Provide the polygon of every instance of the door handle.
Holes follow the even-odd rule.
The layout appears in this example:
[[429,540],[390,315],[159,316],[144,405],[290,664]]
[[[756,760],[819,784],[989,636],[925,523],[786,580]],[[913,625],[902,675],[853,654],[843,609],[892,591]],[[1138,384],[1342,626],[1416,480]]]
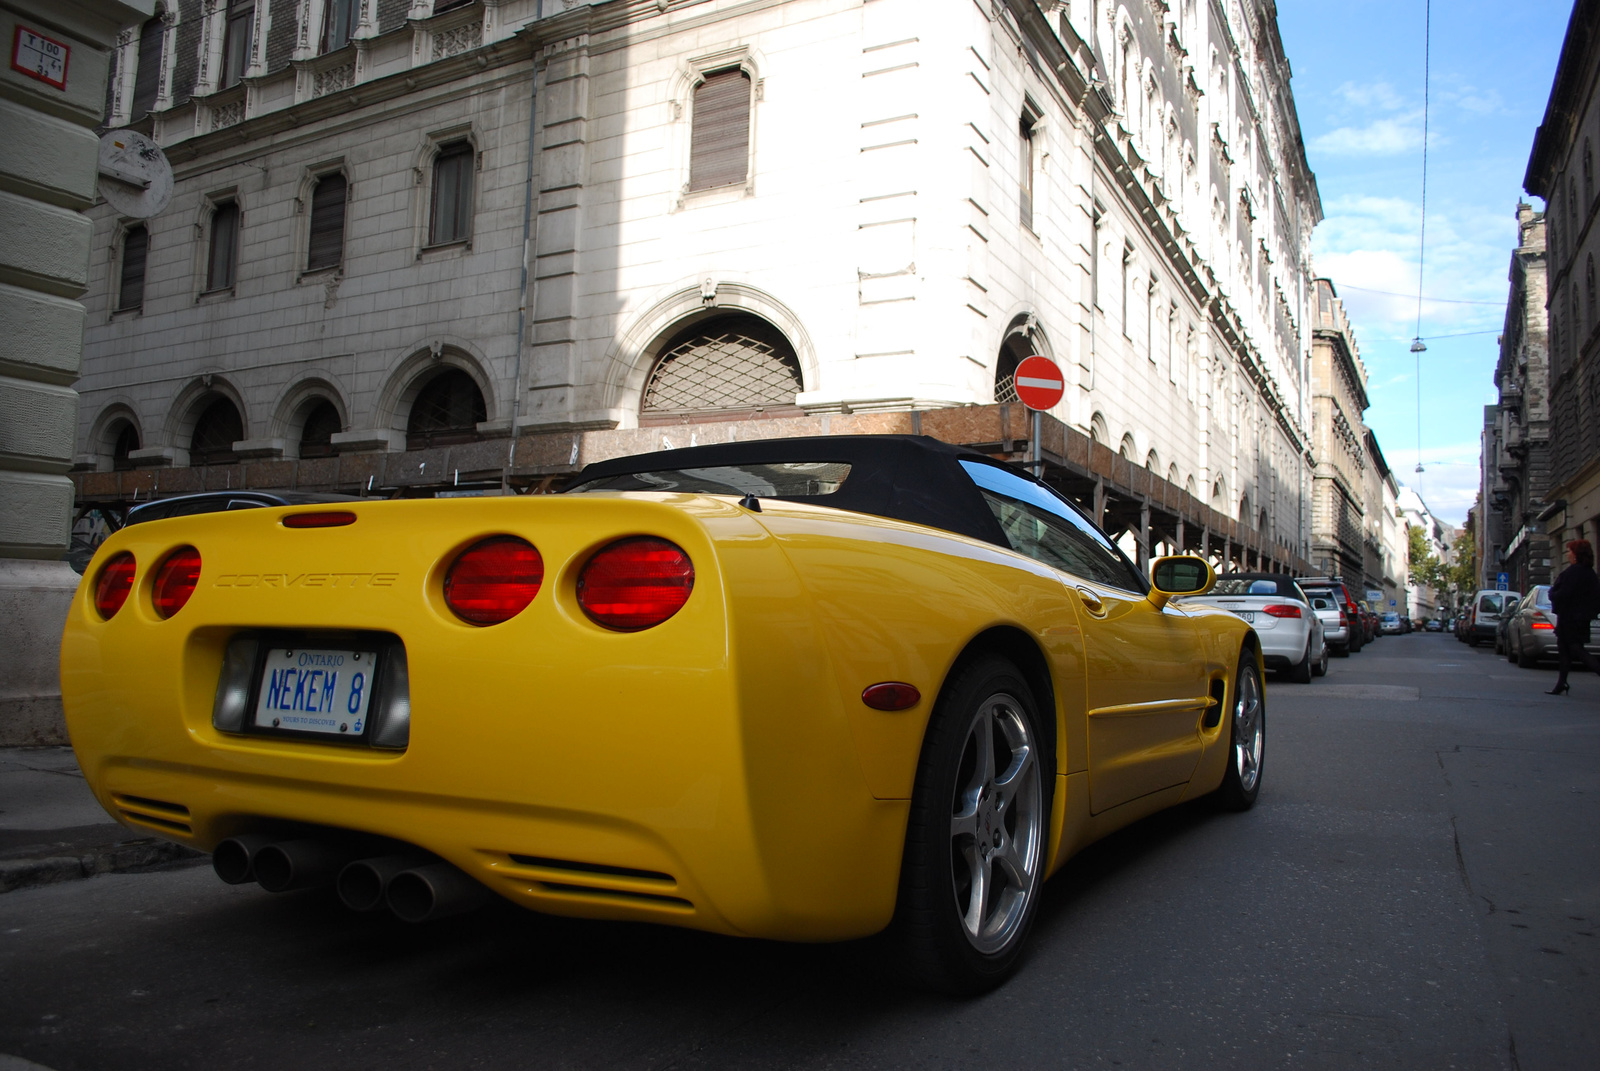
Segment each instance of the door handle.
[[1086,609],[1093,616],[1102,618],[1105,614],[1105,607],[1103,602],[1095,592],[1080,585],[1076,590]]

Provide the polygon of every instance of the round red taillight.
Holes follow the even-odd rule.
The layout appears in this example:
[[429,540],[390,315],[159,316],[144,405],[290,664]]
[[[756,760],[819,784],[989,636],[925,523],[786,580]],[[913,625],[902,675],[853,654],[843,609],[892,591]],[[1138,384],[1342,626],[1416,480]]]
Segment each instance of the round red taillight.
[[653,627],[672,617],[686,602],[694,586],[694,568],[687,554],[673,543],[658,538],[642,537],[618,541],[601,550],[585,565],[577,584],[578,601],[587,615],[598,624],[617,631],[637,631]]
[[199,553],[194,547],[184,547],[168,556],[157,569],[152,592],[153,604],[158,615],[163,618],[170,618],[183,608],[195,590],[201,571],[202,561]]
[[112,556],[101,569],[96,582],[94,593],[94,604],[102,618],[109,619],[120,610],[131,590],[136,569],[135,557],[129,552],[123,551]]
[[524,540],[509,536],[499,536],[483,540],[464,551],[449,568],[444,581],[444,597],[447,605],[461,619],[477,625],[497,624],[517,615],[535,598],[542,583],[544,572],[542,558],[536,548]]

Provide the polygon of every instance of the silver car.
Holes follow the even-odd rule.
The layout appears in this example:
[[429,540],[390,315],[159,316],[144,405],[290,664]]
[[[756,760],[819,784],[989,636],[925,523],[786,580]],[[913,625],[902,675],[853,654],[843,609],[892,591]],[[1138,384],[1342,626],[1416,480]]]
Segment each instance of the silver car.
[[1315,614],[1321,620],[1326,649],[1337,656],[1348,657],[1350,653],[1348,619],[1333,593],[1329,589],[1306,588],[1305,593]]
[[1313,677],[1325,674],[1328,667],[1328,652],[1320,616],[1313,610],[1308,597],[1291,576],[1280,574],[1255,573],[1233,573],[1218,577],[1215,587],[1206,595],[1184,598],[1184,603],[1202,603],[1231,611],[1252,624],[1261,644],[1263,659],[1268,669],[1280,670],[1297,683],[1310,683]]
[[[1533,668],[1541,660],[1554,661],[1557,657],[1555,630],[1558,618],[1549,601],[1549,585],[1539,585],[1530,590],[1511,617],[1506,629],[1505,652],[1508,660],[1526,668]],[[1590,643],[1586,648],[1593,654],[1600,654],[1600,643]]]

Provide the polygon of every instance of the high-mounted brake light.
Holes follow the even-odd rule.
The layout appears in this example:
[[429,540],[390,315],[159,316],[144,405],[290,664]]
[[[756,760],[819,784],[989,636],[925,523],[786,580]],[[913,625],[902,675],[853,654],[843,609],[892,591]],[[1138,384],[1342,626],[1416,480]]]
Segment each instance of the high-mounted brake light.
[[694,568],[686,552],[669,541],[650,537],[624,539],[602,549],[584,566],[577,583],[578,600],[585,613],[598,624],[617,631],[638,631],[659,625],[674,615],[690,597],[694,582]]
[[1298,606],[1291,604],[1272,604],[1263,608],[1263,612],[1275,618],[1300,618],[1303,614]]
[[281,522],[284,527],[295,529],[343,526],[355,523],[356,513],[346,510],[292,513],[284,515]]
[[201,572],[202,562],[199,552],[194,547],[184,547],[168,556],[158,568],[152,591],[153,604],[159,616],[165,619],[173,616],[185,605],[195,590]]
[[510,536],[498,536],[483,540],[464,551],[449,568],[443,584],[446,604],[458,617],[472,624],[489,625],[501,623],[520,613],[538,594],[544,574],[542,557],[534,546],[522,539]]
[[112,556],[101,569],[97,579],[94,594],[95,606],[101,617],[108,620],[120,610],[131,590],[136,569],[136,562],[132,553],[124,551]]

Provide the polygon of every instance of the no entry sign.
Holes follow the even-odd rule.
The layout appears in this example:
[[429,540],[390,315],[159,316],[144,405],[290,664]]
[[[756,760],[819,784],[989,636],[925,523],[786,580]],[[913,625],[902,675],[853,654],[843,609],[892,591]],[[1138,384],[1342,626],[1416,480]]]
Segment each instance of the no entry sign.
[[1054,408],[1063,398],[1065,391],[1064,377],[1056,364],[1046,357],[1035,355],[1026,358],[1018,365],[1014,375],[1014,385],[1019,398],[1029,410],[1042,411]]

